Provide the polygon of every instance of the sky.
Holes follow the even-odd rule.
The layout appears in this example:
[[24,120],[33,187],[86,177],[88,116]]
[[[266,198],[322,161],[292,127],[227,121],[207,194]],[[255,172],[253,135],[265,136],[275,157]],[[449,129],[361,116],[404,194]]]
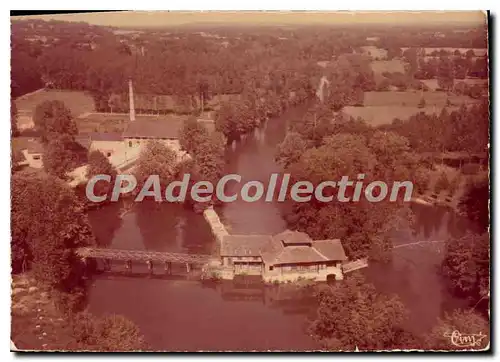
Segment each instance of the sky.
[[194,24],[199,23],[271,24],[275,23],[286,24],[335,24],[358,23],[403,24],[423,24],[431,22],[463,22],[485,24],[486,14],[479,11],[416,12],[406,12],[402,11],[394,12],[308,12],[217,12],[213,11],[193,12],[178,12],[158,11],[154,12],[140,11],[128,11],[124,12],[90,13],[30,16],[30,18],[53,19],[67,21],[83,21],[94,25],[138,27]]

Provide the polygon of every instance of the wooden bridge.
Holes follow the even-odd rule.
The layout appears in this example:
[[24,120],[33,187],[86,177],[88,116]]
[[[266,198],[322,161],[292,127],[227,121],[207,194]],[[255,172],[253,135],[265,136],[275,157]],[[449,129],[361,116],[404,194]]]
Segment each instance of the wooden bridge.
[[129,250],[117,249],[99,248],[85,247],[76,249],[76,255],[82,258],[87,258],[102,259],[124,261],[159,262],[163,263],[168,262],[196,264],[205,264],[210,261],[213,257],[209,255],[197,254],[189,254],[165,252],[138,250]]
[[76,255],[80,257],[86,265],[88,259],[101,259],[104,263],[104,271],[111,271],[111,261],[121,261],[125,262],[125,266],[129,273],[132,272],[132,262],[144,262],[148,267],[150,273],[153,274],[153,264],[163,264],[166,273],[171,275],[172,269],[172,263],[184,264],[188,273],[191,271],[191,265],[204,265],[214,258],[210,255],[196,254],[191,254],[164,252],[139,250],[131,250],[115,249],[101,248],[85,247],[76,249]]

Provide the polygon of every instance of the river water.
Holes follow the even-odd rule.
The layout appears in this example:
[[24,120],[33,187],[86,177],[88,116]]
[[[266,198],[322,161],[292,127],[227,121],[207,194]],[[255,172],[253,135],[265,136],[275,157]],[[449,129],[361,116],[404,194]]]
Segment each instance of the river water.
[[[152,276],[147,276],[145,266],[134,266],[134,276],[126,276],[118,272],[124,269],[123,265],[112,266],[113,273],[94,275],[89,288],[89,310],[95,314],[112,313],[125,315],[139,326],[149,345],[156,350],[309,350],[319,348],[307,333],[307,313],[311,311],[312,302],[306,296],[296,300],[285,297],[279,288],[228,282],[217,285],[207,285],[195,280],[189,280],[180,266],[171,276],[165,276],[160,269]],[[112,248],[198,253],[212,253],[215,247],[215,242],[203,217],[180,205],[145,203],[131,205],[115,204],[91,212],[89,216],[99,243]],[[392,262],[388,264],[372,264],[362,272],[381,291],[398,294],[412,313],[406,327],[415,332],[423,332],[431,327],[444,310],[458,306],[462,303],[448,294],[437,272],[443,253],[442,242],[395,249]],[[284,139],[288,121],[293,117],[301,117],[305,109],[297,108],[269,121],[263,128],[227,150],[228,172],[242,175],[242,183],[251,180],[267,181],[271,173],[281,171],[274,161],[275,146]],[[284,230],[286,226],[277,204],[261,202],[250,203],[235,201],[218,210],[232,233],[273,234]],[[414,209],[417,220],[416,234],[404,228],[394,236],[394,245],[419,240],[442,240],[452,233],[463,232],[464,222],[444,210],[415,204]]]

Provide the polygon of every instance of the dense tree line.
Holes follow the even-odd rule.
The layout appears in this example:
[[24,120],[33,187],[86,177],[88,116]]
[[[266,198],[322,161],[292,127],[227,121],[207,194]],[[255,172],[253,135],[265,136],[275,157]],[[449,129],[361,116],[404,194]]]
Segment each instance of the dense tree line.
[[[217,131],[213,132],[208,131],[206,127],[194,118],[190,118],[184,125],[180,133],[180,145],[192,158],[182,165],[184,172],[188,172],[192,175],[191,183],[198,181],[208,181],[214,185],[216,185],[218,181],[223,175],[226,163],[225,158],[225,152],[226,140],[223,134]],[[217,202],[215,196],[213,202]]]
[[419,153],[426,152],[433,152],[438,153],[450,151],[466,152],[470,154],[486,152],[489,139],[489,105],[486,103],[481,103],[470,106],[462,105],[459,109],[450,111],[446,106],[439,114],[427,114],[422,112],[411,116],[408,120],[402,121],[396,118],[391,125],[382,126],[381,129],[395,132],[407,138],[412,149]]
[[72,189],[58,178],[38,172],[20,172],[12,175],[12,204],[11,215],[12,237],[12,263],[13,273],[31,270],[37,280],[48,285],[63,296],[82,288],[82,277],[79,260],[74,253],[76,248],[94,244],[92,232],[85,213],[83,204],[76,198]]
[[[316,312],[309,327],[310,334],[325,349],[331,351],[347,351],[418,350],[441,350],[445,351],[460,350],[480,350],[485,349],[490,341],[488,320],[473,310],[461,310],[457,309],[438,318],[432,327],[427,331],[418,333],[412,332],[408,322],[410,312],[398,296],[380,292],[358,272],[346,276],[342,282],[331,285],[324,285],[314,288],[314,293],[317,305]],[[484,336],[476,340],[477,344],[471,345],[464,341],[462,347],[459,341],[451,342],[451,334],[456,330],[464,335],[480,335]]]
[[380,28],[372,32],[372,37],[380,37],[374,43],[380,47],[388,49],[395,48],[411,47],[415,48],[434,47],[438,48],[442,47],[463,48],[487,48],[488,31],[486,21],[483,26],[463,27],[458,25],[453,27],[449,27],[436,24],[425,26],[394,26],[389,29],[385,28]]
[[[86,286],[84,278],[85,271],[81,261],[75,254],[75,248],[94,245],[95,239],[85,211],[84,205],[76,196],[73,190],[61,180],[53,176],[37,171],[15,173],[12,177],[11,194],[11,233],[12,273],[28,273],[34,277],[38,288],[42,287],[49,291],[51,300],[57,307],[57,317],[66,322],[69,329],[63,329],[65,336],[58,336],[57,349],[70,350],[113,351],[134,351],[146,348],[144,338],[135,324],[122,316],[108,315],[97,317],[87,312],[82,312],[86,302]],[[23,316],[13,315],[14,320]],[[51,348],[49,343],[43,348]]]
[[[113,97],[127,92],[126,86],[128,78],[132,78],[137,93],[154,94],[174,94],[180,97],[206,99],[217,94],[241,94],[244,90],[272,92],[278,96],[287,98],[292,91],[298,93],[308,90],[310,80],[318,71],[315,61],[307,59],[292,39],[280,41],[275,37],[263,38],[231,36],[227,42],[221,44],[221,40],[203,37],[199,34],[185,33],[174,36],[159,35],[152,31],[133,36],[116,36],[110,29],[71,24],[67,30],[66,23],[37,23],[36,31],[30,28],[31,22],[16,22],[13,28],[13,55],[20,58],[13,69],[13,83],[33,83],[30,76],[47,86],[62,89],[85,90],[93,94],[98,110],[110,110],[110,101]],[[17,87],[23,90],[15,89],[14,96],[28,92],[32,87]],[[32,41],[35,35],[43,40]],[[43,32],[38,26],[46,26]],[[28,73],[21,70],[30,67]]]

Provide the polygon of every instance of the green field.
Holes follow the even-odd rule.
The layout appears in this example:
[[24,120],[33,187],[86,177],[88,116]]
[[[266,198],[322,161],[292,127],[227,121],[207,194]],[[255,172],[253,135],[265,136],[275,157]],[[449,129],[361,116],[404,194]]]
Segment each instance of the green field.
[[[488,81],[487,79],[467,78],[465,79],[457,79],[455,80],[455,84],[459,82],[463,82],[469,85],[474,85],[476,84],[488,86]],[[432,90],[435,90],[439,88],[437,79],[428,79],[420,81],[423,83]]]
[[[352,106],[344,107],[343,112],[351,116],[356,119],[359,117],[372,126],[378,126],[386,124],[391,124],[394,119],[397,118],[405,120],[411,117],[411,116],[420,112],[424,112],[428,114],[439,113],[441,112],[442,107],[436,106],[427,106],[424,108],[419,108],[416,106],[407,106],[390,105],[386,106],[374,106],[354,107]],[[450,107],[447,107],[449,111],[455,110],[459,108],[458,106],[454,106]]]
[[469,104],[478,102],[476,100],[467,96],[449,95],[444,92],[431,92],[409,91],[402,92],[400,91],[388,91],[384,92],[365,92],[364,106],[403,106],[416,107],[423,96],[427,106],[437,106],[442,107],[446,105],[447,98],[453,105],[460,105],[463,103]]
[[60,100],[70,109],[73,116],[76,117],[84,113],[94,111],[94,102],[92,97],[84,92],[74,91],[50,90],[44,90],[30,95],[23,96],[16,99],[16,105],[19,112],[27,116],[32,116],[36,106],[45,101],[56,100]]
[[[385,92],[365,92],[364,107],[359,107],[349,106],[344,108],[343,112],[355,118],[361,118],[371,125],[376,126],[387,124],[391,124],[395,118],[405,120],[420,112],[424,112],[428,114],[439,114],[446,105],[448,98],[452,105],[447,107],[449,111],[456,110],[463,104],[471,104],[479,102],[467,96],[449,95],[444,92],[431,92],[409,91],[402,92],[398,91],[387,91]],[[419,108],[418,105],[423,97],[427,105],[423,108]]]

